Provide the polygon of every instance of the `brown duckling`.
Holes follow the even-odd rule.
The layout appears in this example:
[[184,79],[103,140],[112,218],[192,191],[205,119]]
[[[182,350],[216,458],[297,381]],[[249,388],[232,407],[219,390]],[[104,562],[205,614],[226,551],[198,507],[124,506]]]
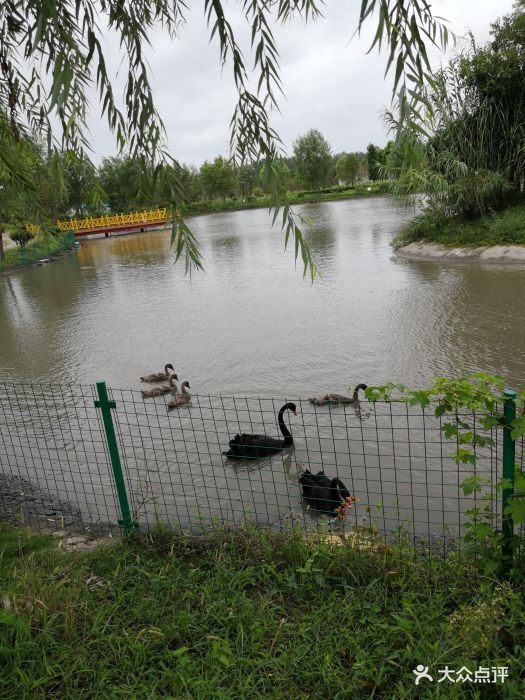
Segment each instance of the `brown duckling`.
[[355,386],[352,397],[349,397],[337,394],[327,394],[321,398],[310,398],[308,399],[310,403],[320,406],[328,404],[351,404],[359,402],[359,390],[363,390],[367,389],[367,385],[362,383]]

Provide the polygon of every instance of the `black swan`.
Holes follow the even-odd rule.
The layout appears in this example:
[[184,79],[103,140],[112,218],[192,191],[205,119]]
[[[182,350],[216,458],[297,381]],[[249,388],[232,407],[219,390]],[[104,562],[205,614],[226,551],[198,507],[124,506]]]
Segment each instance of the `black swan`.
[[141,392],[143,399],[152,398],[170,393],[177,394],[178,388],[174,381],[174,380],[178,380],[178,376],[176,374],[172,374],[169,379],[169,384],[160,385],[150,390],[142,390]]
[[321,398],[310,398],[308,399],[310,403],[321,406],[328,404],[350,404],[359,402],[359,398],[358,394],[359,390],[363,390],[367,389],[367,385],[360,382],[354,389],[352,397],[349,397],[337,394],[328,394]]
[[166,364],[165,367],[164,372],[153,373],[153,374],[142,376],[140,378],[141,381],[151,383],[163,381],[165,380],[169,380],[170,376],[169,369],[174,371],[173,364]]
[[181,386],[182,394],[177,394],[167,403],[168,411],[188,404],[191,400],[191,394],[187,390],[187,388],[191,388],[188,381],[184,381]]
[[278,423],[284,439],[273,438],[266,435],[258,434],[237,434],[234,438],[229,441],[230,450],[222,453],[230,459],[257,459],[262,458],[289,447],[293,445],[293,438],[286,426],[284,422],[283,415],[286,410],[290,410],[297,416],[297,409],[295,403],[286,403],[280,410],[278,416]]
[[316,474],[312,474],[308,469],[299,477],[299,481],[302,486],[303,497],[306,503],[314,510],[328,515],[334,517],[344,517],[344,507],[355,501],[342,481],[338,478],[329,479],[322,470]]

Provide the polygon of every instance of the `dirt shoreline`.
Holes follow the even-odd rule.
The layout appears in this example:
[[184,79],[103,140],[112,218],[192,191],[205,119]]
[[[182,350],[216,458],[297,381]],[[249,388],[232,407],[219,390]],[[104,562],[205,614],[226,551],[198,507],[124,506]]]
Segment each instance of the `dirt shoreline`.
[[79,509],[71,504],[52,495],[28,479],[15,475],[0,473],[0,521],[16,526],[26,526],[40,532],[61,532],[69,534],[106,534],[112,530],[111,526],[100,523],[93,524],[86,521]]
[[412,242],[395,251],[396,255],[416,259],[440,261],[454,261],[507,264],[512,265],[520,264],[525,266],[525,245],[497,245],[474,247],[449,247],[433,243]]

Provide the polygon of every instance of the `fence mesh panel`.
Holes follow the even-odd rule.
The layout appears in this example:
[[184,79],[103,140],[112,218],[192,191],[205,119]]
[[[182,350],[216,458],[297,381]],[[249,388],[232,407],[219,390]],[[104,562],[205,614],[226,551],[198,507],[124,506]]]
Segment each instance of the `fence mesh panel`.
[[[139,390],[109,389],[110,398],[117,403],[112,411],[128,494],[135,521],[145,529],[159,522],[194,532],[220,524],[250,522],[283,529],[299,523],[308,528],[371,528],[387,540],[399,529],[414,542],[424,542],[445,553],[465,533],[466,511],[479,502],[477,493],[464,497],[460,484],[475,468],[456,464],[450,456],[457,447],[454,440],[446,440],[434,412],[404,403],[364,402],[354,405],[315,406],[291,396],[298,409],[298,416],[285,412],[285,421],[294,436],[294,446],[270,458],[231,461],[222,454],[236,433],[259,433],[280,437],[277,416],[280,407],[290,399],[207,396],[192,396],[190,405],[168,412],[166,397],[144,400]],[[26,523],[38,528],[118,530],[119,508],[99,409],[94,408],[95,386],[74,385],[23,385],[0,383],[0,519]],[[341,479],[358,502],[343,521],[330,520],[304,505],[299,477],[305,469]],[[501,431],[492,430],[493,446],[477,450],[476,472],[486,478],[493,511],[501,517],[495,486],[501,471]],[[517,445],[517,461],[523,466],[523,439]]]

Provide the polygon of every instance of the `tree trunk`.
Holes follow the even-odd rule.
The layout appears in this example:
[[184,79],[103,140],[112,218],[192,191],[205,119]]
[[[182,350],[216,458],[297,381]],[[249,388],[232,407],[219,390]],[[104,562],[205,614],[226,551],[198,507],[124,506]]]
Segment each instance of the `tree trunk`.
[[3,244],[3,237],[4,229],[3,225],[0,225],[0,261],[1,261],[5,260],[5,256]]

